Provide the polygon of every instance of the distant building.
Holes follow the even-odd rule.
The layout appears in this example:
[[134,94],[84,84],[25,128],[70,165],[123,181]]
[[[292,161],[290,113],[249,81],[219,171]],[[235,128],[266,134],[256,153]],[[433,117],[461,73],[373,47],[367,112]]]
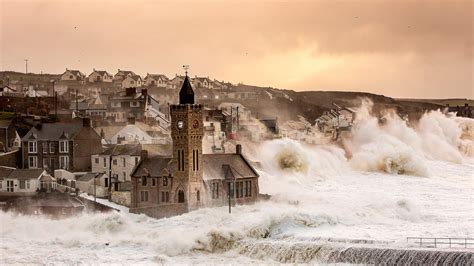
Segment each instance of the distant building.
[[160,129],[156,127],[152,127],[148,125],[141,122],[135,122],[131,121],[128,125],[120,126],[100,126],[95,128],[95,131],[105,140],[107,144],[166,144],[170,142],[170,138],[167,132],[164,132]]
[[189,78],[186,76],[179,94],[180,98],[179,104],[171,106],[171,134],[173,142],[173,151],[171,156],[150,156],[142,161],[132,174],[132,192],[130,212],[137,213],[142,213],[158,218],[176,215],[202,207],[215,206],[221,206],[229,203],[228,194],[232,204],[248,203],[255,202],[258,198],[259,193],[258,182],[258,174],[244,156],[240,144],[236,149],[236,153],[203,154],[203,147],[202,143],[204,135],[203,116],[203,106],[194,102],[194,93]]
[[51,123],[39,124],[31,129],[22,139],[22,164],[23,168],[30,169],[41,168],[46,169],[51,173],[56,169],[63,169],[77,171],[90,171],[91,167],[90,160],[91,155],[99,153],[102,149],[101,138],[90,126],[90,119],[84,119],[83,124],[73,123]]
[[347,107],[341,107],[335,104],[336,108],[329,111],[325,111],[322,116],[321,116],[315,120],[315,124],[320,131],[324,133],[328,133],[335,134],[340,131],[346,131],[350,130],[353,124],[355,117],[355,110]]
[[121,82],[121,87],[125,89],[126,88],[132,88],[141,87],[142,85],[142,80],[140,76],[138,75],[134,75],[132,76],[128,76],[124,78]]
[[83,100],[80,102],[70,102],[70,110],[74,111],[76,116],[85,116],[90,117],[94,119],[99,119],[101,120],[106,119],[107,114],[108,98],[104,96],[98,96],[87,100]]
[[457,117],[463,117],[474,118],[474,111],[472,110],[472,106],[469,106],[468,102],[467,104],[466,102],[464,106],[449,106],[449,103],[447,106],[449,112],[455,112]]
[[126,70],[122,70],[118,69],[118,72],[114,75],[113,80],[117,80],[121,81],[127,77],[138,76],[132,71]]
[[182,85],[185,78],[186,77],[176,75],[174,78],[169,80],[167,85],[167,89],[173,90],[177,90],[177,89],[181,88]]
[[92,172],[98,173],[101,172],[105,173],[111,177],[110,184],[111,186],[115,186],[115,190],[118,190],[119,184],[127,181],[131,182],[130,176],[132,172],[141,160],[142,152],[142,148],[140,144],[124,144],[120,145],[111,145],[103,151],[97,154],[91,155]]
[[0,195],[12,195],[19,196],[32,195],[40,191],[51,191],[56,189],[56,180],[49,175],[42,169],[18,169],[2,166],[0,166]]
[[196,77],[192,79],[192,85],[196,88],[198,89],[199,88],[213,89],[214,87],[214,82],[208,77],[200,77],[194,76]]
[[60,76],[59,80],[64,81],[82,81],[84,80],[86,76],[81,72],[78,70],[74,70],[66,69],[66,71]]
[[88,76],[88,80],[90,83],[101,82],[112,82],[113,80],[113,76],[109,73],[106,71],[104,71],[93,69],[93,72]]
[[146,86],[155,86],[161,88],[166,88],[169,81],[169,80],[165,75],[161,74],[151,74],[147,73],[147,75],[144,79],[143,84]]

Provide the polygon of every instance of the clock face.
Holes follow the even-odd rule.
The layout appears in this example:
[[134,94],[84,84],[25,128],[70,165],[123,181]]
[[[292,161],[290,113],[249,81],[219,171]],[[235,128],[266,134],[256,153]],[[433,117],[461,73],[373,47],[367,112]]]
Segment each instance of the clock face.
[[199,126],[199,121],[197,120],[193,120],[193,124],[192,125],[194,129],[197,129]]
[[182,129],[184,128],[184,122],[180,120],[177,122],[177,128],[181,130]]

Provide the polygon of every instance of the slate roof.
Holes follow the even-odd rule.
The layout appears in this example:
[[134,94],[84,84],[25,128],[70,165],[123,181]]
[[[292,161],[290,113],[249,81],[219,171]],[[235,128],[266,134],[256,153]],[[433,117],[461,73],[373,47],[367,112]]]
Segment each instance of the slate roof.
[[32,127],[30,131],[21,139],[23,140],[27,140],[34,134],[36,137],[36,139],[43,140],[59,140],[63,133],[67,134],[69,139],[74,139],[75,135],[79,133],[82,128],[82,123],[43,123],[40,129],[35,128],[37,127]]
[[103,173],[94,173],[90,172],[92,173],[88,173],[78,178],[77,177],[77,181],[83,182],[87,182],[91,180],[95,177],[98,178],[102,176],[102,175],[106,175]]
[[114,144],[107,148],[98,155],[106,155],[117,156],[122,155],[139,156],[141,155],[141,151],[142,149],[140,144]]
[[171,166],[172,159],[171,157],[157,156],[152,156],[154,157],[149,157],[142,160],[133,172],[131,176],[133,177],[150,176],[161,176],[164,169],[167,169],[171,174],[172,172],[172,164]]
[[111,74],[106,71],[98,70],[94,70],[92,74],[91,72],[91,76],[93,73],[96,73],[102,76],[106,75],[108,76],[112,76]]
[[239,154],[203,154],[203,177],[204,181],[209,180],[234,178],[238,179],[243,178],[254,178],[259,176],[256,171],[245,158],[245,157]]
[[166,75],[160,74],[148,74],[146,78],[148,77],[156,80],[160,78],[164,80],[169,80],[169,79]]
[[104,139],[109,140],[123,128],[125,126],[102,126],[100,127],[95,127],[94,130],[95,130],[97,134],[101,135],[102,130],[104,133]]
[[7,179],[5,178],[12,179],[23,179],[21,180],[28,179],[37,179],[41,176],[44,171],[43,169],[16,169],[8,167],[2,166],[0,166],[0,179]]
[[69,69],[65,70],[68,71],[77,76],[84,77],[85,75],[81,72],[78,70],[74,70]]

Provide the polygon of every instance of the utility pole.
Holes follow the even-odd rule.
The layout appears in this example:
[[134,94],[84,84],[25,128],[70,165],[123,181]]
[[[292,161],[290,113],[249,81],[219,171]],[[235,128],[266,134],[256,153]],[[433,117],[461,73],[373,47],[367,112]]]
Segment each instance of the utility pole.
[[28,74],[28,62],[29,60],[28,59],[24,59],[25,63],[25,74]]

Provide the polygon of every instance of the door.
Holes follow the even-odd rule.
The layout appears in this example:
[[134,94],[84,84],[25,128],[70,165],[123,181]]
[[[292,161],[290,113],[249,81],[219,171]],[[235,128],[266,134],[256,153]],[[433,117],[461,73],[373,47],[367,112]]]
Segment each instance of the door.
[[7,180],[7,192],[14,192],[14,181],[12,180]]

